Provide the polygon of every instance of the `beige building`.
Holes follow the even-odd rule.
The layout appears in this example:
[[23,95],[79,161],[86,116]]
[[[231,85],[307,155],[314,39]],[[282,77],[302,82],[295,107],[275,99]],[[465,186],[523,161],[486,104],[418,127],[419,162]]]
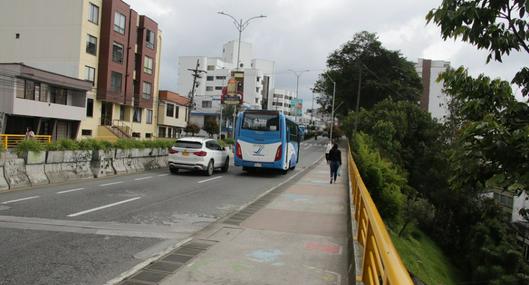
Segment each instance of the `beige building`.
[[158,112],[158,134],[157,136],[161,138],[178,138],[182,131],[187,125],[188,108],[190,101],[188,98],[173,92],[162,90],[159,95]]
[[86,93],[86,113],[80,124],[77,137],[97,137],[111,140],[120,137],[150,138],[155,136],[157,131],[157,116],[156,105],[158,101],[160,53],[162,40],[162,35],[156,22],[146,16],[140,15],[122,0],[17,0],[0,2],[0,36],[2,40],[0,47],[0,62],[17,62],[59,74],[92,82],[94,87]]

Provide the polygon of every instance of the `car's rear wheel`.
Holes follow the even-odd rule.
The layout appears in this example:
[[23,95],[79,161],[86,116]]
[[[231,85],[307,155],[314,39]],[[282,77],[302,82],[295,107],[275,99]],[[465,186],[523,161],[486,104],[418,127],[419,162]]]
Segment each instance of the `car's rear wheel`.
[[227,157],[225,162],[221,170],[223,172],[227,172],[229,168],[229,157]]
[[178,168],[175,168],[171,167],[169,168],[171,173],[173,174],[177,174],[178,172]]
[[209,162],[205,172],[206,175],[209,176],[213,175],[214,169],[214,164],[213,160],[209,160],[211,161]]

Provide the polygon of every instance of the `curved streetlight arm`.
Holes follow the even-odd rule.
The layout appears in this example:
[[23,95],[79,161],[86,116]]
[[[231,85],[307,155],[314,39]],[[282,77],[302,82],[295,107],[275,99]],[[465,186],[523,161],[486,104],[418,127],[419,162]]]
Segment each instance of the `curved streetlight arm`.
[[241,27],[243,31],[246,29],[249,24],[250,21],[253,20],[260,18],[264,18],[267,16],[263,15],[258,15],[260,16],[255,16],[248,19],[243,23]]
[[241,25],[239,21],[240,20],[238,20],[234,17],[233,16],[222,11],[220,11],[216,13],[218,14],[230,17],[233,21],[233,23],[238,31],[241,32],[242,32]]

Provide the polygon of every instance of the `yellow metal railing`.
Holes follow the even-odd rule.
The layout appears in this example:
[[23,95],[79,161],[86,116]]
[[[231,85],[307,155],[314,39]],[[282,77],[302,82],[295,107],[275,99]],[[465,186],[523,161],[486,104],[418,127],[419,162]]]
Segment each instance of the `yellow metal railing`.
[[383,221],[361,177],[361,176],[349,150],[348,159],[350,188],[352,192],[352,202],[355,207],[352,216],[357,222],[357,237],[358,243],[364,247],[362,272],[357,272],[357,281],[360,281],[367,285],[374,284],[399,284],[412,285],[413,282],[399,255],[394,246]]
[[[9,148],[15,148],[18,144],[26,139],[26,135],[6,134],[0,134],[0,143],[1,147],[5,150]],[[31,138],[31,139],[37,141],[45,143],[51,143],[51,136],[49,135],[36,135]]]

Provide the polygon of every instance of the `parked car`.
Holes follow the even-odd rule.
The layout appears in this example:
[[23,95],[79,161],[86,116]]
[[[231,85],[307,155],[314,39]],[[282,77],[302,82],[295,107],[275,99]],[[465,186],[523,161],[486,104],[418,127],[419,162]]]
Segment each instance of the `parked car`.
[[227,172],[229,167],[229,153],[227,149],[223,147],[214,139],[191,137],[185,137],[177,140],[173,146],[168,149],[168,163],[171,173],[177,173],[179,169],[195,170],[202,171],[207,175],[211,176],[215,169],[219,169],[223,172]]

